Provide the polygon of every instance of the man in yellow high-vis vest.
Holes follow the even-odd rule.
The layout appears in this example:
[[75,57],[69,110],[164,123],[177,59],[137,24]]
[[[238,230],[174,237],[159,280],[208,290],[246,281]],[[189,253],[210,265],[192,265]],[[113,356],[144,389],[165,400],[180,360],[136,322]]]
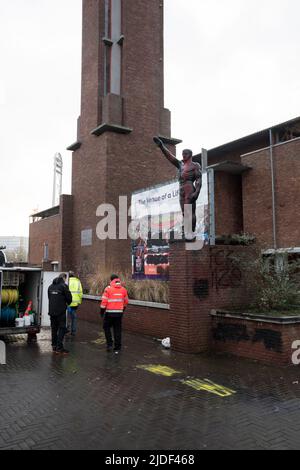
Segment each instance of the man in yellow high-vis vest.
[[83,295],[83,291],[81,283],[79,279],[75,275],[72,271],[69,274],[69,289],[72,295],[72,302],[68,309],[68,329],[71,329],[71,335],[75,337],[77,330],[77,310],[79,306],[82,302]]

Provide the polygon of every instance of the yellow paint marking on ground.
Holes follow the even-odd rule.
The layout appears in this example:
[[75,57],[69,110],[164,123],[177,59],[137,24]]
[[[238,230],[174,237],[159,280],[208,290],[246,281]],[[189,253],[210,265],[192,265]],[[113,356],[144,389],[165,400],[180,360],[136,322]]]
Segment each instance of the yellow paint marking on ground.
[[181,372],[173,369],[166,366],[159,365],[155,365],[149,364],[151,365],[143,365],[137,366],[137,368],[153,373],[157,375],[161,375],[167,377],[172,377],[172,376],[177,374],[181,374]]
[[195,380],[183,380],[180,382],[198,391],[206,391],[213,394],[223,398],[231,396],[236,393],[236,392],[230,389],[220,385],[214,383],[207,379],[202,380],[198,379],[193,379]]
[[98,345],[102,345],[106,344],[106,340],[101,338],[98,339],[94,341],[92,341],[92,343]]
[[92,341],[92,343],[98,345],[102,345],[106,344],[106,339],[104,333],[100,333],[98,334],[99,338],[96,340]]

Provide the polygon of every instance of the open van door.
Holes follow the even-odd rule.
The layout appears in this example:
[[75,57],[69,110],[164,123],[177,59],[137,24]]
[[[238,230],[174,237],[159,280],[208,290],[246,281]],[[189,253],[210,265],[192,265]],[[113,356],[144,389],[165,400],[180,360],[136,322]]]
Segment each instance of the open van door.
[[3,272],[0,268],[0,320],[1,318],[1,313],[2,297],[2,292],[3,276]]
[[41,326],[44,327],[50,327],[51,323],[49,313],[49,312],[48,289],[53,282],[53,280],[59,276],[59,273],[50,271],[52,272],[42,272],[42,300],[41,321]]

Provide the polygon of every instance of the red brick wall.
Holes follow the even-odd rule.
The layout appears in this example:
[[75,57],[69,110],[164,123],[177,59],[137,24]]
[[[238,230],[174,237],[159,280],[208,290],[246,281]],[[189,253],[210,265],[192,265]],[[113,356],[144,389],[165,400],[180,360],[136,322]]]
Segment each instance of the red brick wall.
[[[147,126],[153,126],[156,134],[163,130],[170,130],[170,123],[166,123],[168,116],[164,111],[164,46],[163,42],[164,26],[163,16],[164,8],[163,0],[127,0],[123,2],[122,15],[122,32],[125,38],[122,48],[122,96],[124,100],[124,125],[134,127],[137,134],[142,138]],[[104,95],[103,84],[103,78],[105,47],[102,39],[105,35],[104,12],[104,0],[83,0],[82,47],[82,83],[81,106],[80,133],[79,138],[86,136],[102,122],[102,99]]]
[[252,143],[240,141],[234,145],[232,143],[226,144],[229,146],[223,145],[221,150],[213,149],[208,152],[208,165],[213,165],[219,163],[223,161],[230,161],[240,163],[240,158],[241,154],[249,153],[268,146],[269,144],[269,139],[264,137],[257,137],[250,142]]
[[61,266],[61,270],[66,271],[71,269],[73,264],[72,259],[73,253],[72,249],[73,239],[73,197],[68,195],[62,195],[60,201],[61,228],[61,245],[60,247],[61,251],[60,256]]
[[292,365],[292,346],[293,342],[300,339],[300,324],[278,324],[269,322],[251,321],[240,318],[225,318],[221,316],[214,316],[212,319],[212,333],[213,337],[212,348],[214,352],[230,353],[237,356],[256,360],[267,363],[271,363],[281,365]]
[[273,247],[272,216],[272,187],[271,176],[270,151],[267,149],[248,156],[242,157],[242,163],[250,166],[252,169],[243,175],[243,205],[244,227],[245,232],[259,236],[259,241],[269,247]]
[[[106,145],[107,139],[105,135],[98,139],[91,136],[87,140],[83,142],[81,149],[73,154],[72,193],[74,197],[73,240],[73,269],[78,272],[83,281],[87,275],[95,272],[97,268],[105,266],[105,242],[100,242],[96,237],[95,230],[98,220],[96,216],[97,206],[105,202],[106,184]],[[81,247],[81,230],[93,229],[93,245],[90,247]]]
[[215,210],[216,236],[235,234],[243,232],[243,217],[242,194],[242,180],[240,175],[234,175],[223,172],[215,172]]
[[299,190],[300,172],[300,140],[283,145],[275,147],[274,151],[276,183],[277,224],[278,247],[287,247],[300,246],[300,225],[299,221],[300,213],[300,194]]
[[60,261],[61,229],[61,215],[57,215],[46,219],[40,220],[39,222],[31,223],[29,230],[29,253],[28,260],[29,264],[38,265],[42,264],[44,253],[44,243],[47,243],[49,248],[49,260],[54,261]]
[[163,15],[164,9],[164,1],[158,0],[127,0],[123,6],[123,27],[125,38],[123,49],[122,90],[125,102],[125,123],[135,129],[136,137],[143,139],[148,132],[156,134],[161,132],[161,125],[164,120],[164,29]]
[[[295,140],[284,144],[275,146],[273,150],[274,156],[276,203],[277,231],[277,242],[278,248],[300,246],[300,230],[299,219],[300,195],[299,191],[300,163],[299,155],[300,151],[300,140]],[[272,190],[270,156],[270,150],[266,149],[256,153],[242,157],[242,163],[251,166],[253,169],[243,175],[243,197],[244,231],[257,235],[259,242],[269,248],[273,248],[272,203]]]
[[[247,146],[240,146],[239,150],[226,152],[226,147],[220,155],[213,151],[209,152],[209,165],[227,160],[239,162],[253,169],[244,173],[241,182],[241,177],[218,172],[215,173],[216,235],[238,233],[243,231],[256,235],[260,244],[269,248],[273,247],[272,206],[272,187],[270,157],[270,148],[263,148],[268,144],[264,141],[255,143],[253,150],[261,146],[262,150],[240,157],[241,152],[245,154]],[[300,174],[300,161],[298,157],[300,148],[300,139],[277,145],[273,147],[275,175],[276,207],[278,248],[299,246],[300,240],[300,226],[296,215],[300,200],[298,185]],[[248,146],[250,151],[252,146]]]
[[161,309],[157,308],[143,307],[130,305],[124,319],[124,328],[128,331],[134,333],[141,334],[149,336],[156,338],[162,339],[170,336],[170,314],[169,310]]
[[[66,195],[62,195],[60,199],[60,207],[58,215],[35,222],[30,224],[29,233],[29,264],[40,265],[42,264],[44,252],[44,243],[48,244],[49,250],[49,262],[54,261],[59,261],[59,270],[67,270],[71,269],[72,261],[72,235],[73,215],[72,211],[73,205],[73,200],[72,196]],[[52,265],[48,263],[48,268]]]
[[[237,234],[244,232],[243,209],[243,198],[242,175],[238,175],[216,171],[215,176],[215,227],[217,236]],[[225,161],[241,163],[241,153],[251,152],[268,145],[268,139],[260,137],[254,140],[251,144],[243,142],[234,145],[230,144],[231,149],[227,150],[225,145],[221,151],[215,150],[208,151],[208,165],[213,165]]]
[[213,308],[221,308],[238,307],[247,304],[247,293],[244,286],[245,279],[241,270],[232,263],[230,256],[248,249],[234,246],[214,247],[206,247],[199,251],[186,251],[186,244],[181,242],[171,244],[170,265],[170,327],[172,348],[179,351],[190,353],[200,353],[210,349],[211,337],[211,320],[210,313]]
[[[123,326],[125,330],[132,333],[150,336],[156,338],[162,339],[170,335],[170,315],[169,310],[165,309],[145,307],[132,305],[129,305],[124,316],[124,321]],[[99,301],[93,300],[86,300],[86,298],[78,311],[79,318],[86,321],[99,324],[99,328],[101,328],[102,324],[99,317]]]
[[105,36],[104,26],[104,22],[100,20],[104,13],[104,4],[103,0],[83,0],[82,5],[82,73],[81,104],[81,116],[79,130],[79,139],[97,127],[99,122],[99,117],[101,114],[101,87],[103,83],[102,75],[103,71],[103,64],[99,65],[99,59],[104,56],[104,46],[101,38]]

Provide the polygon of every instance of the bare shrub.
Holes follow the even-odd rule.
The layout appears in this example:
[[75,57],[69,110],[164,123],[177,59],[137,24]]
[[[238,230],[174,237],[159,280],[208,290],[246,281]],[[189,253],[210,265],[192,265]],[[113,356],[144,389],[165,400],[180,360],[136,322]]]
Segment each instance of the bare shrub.
[[287,257],[285,262],[277,263],[275,257],[268,256],[268,257],[262,255],[261,251],[256,249],[234,258],[236,262],[246,275],[246,285],[247,289],[251,294],[252,301],[250,307],[266,312],[275,311],[284,311],[293,309],[300,306],[300,262],[296,261],[288,262]]
[[101,295],[106,287],[110,284],[110,277],[112,273],[118,274],[124,286],[127,290],[130,299],[144,301],[168,304],[169,302],[169,289],[168,282],[153,280],[133,280],[130,272],[123,272],[115,268],[110,271],[108,268],[104,269],[99,268],[96,273],[88,277],[88,281],[89,293],[92,295]]

